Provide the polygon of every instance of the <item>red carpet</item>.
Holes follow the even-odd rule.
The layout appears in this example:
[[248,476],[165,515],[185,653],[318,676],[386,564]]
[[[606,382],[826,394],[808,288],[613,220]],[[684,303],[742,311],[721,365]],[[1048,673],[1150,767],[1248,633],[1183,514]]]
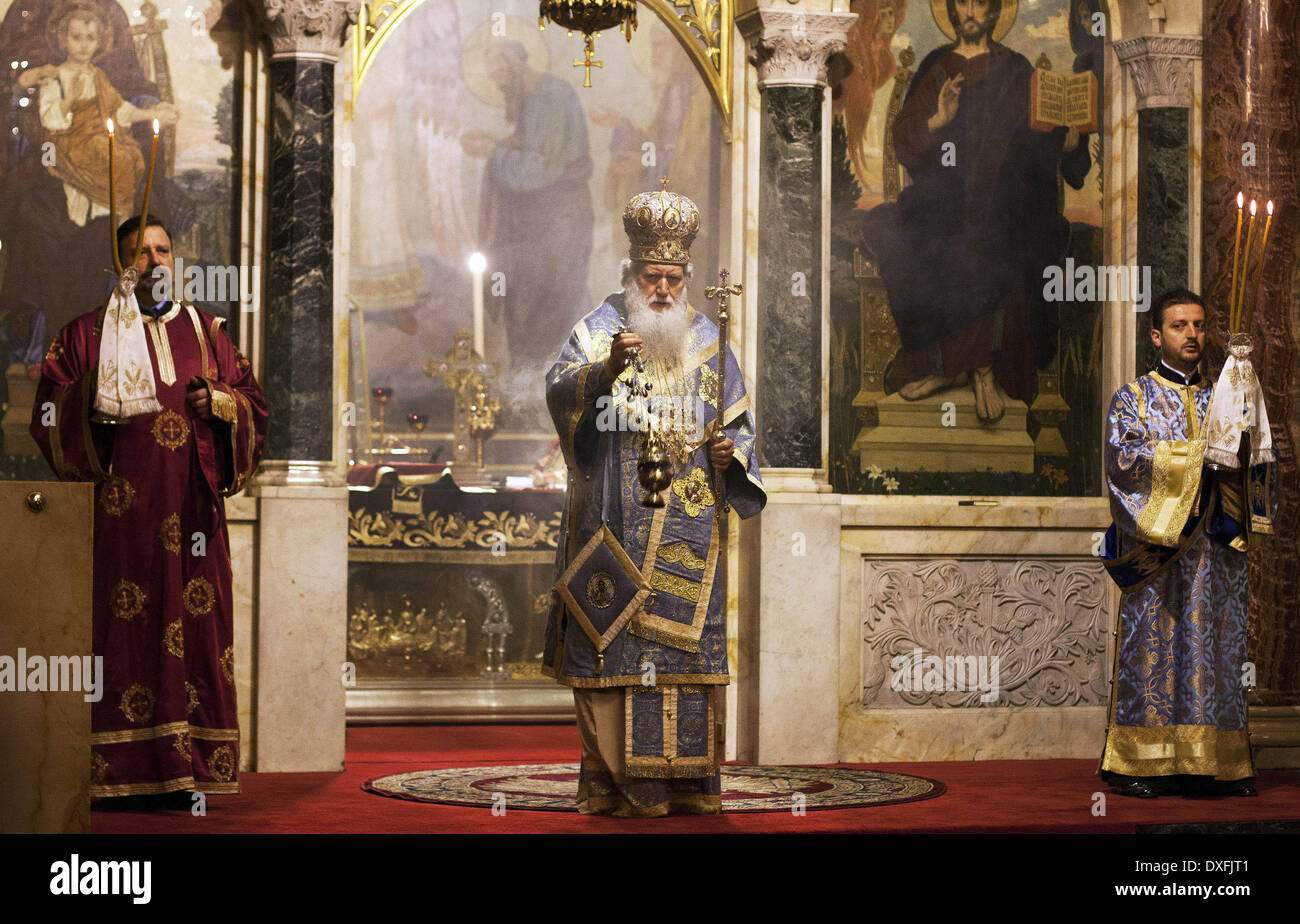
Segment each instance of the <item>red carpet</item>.
[[903,805],[809,812],[805,815],[771,813],[628,820],[555,812],[509,811],[496,817],[487,809],[416,803],[364,793],[361,782],[385,774],[434,767],[576,761],[580,750],[574,725],[354,727],[347,731],[347,767],[342,773],[245,773],[242,795],[209,797],[205,818],[179,812],[143,813],[92,811],[93,833],[613,833],[642,832],[685,833],[723,832],[844,833],[1133,832],[1139,825],[1300,820],[1300,773],[1262,772],[1257,779],[1259,799],[1186,800],[1175,796],[1146,801],[1107,796],[1105,817],[1093,817],[1093,793],[1105,789],[1095,775],[1096,760],[937,762],[857,765],[941,780],[949,789],[942,797]]

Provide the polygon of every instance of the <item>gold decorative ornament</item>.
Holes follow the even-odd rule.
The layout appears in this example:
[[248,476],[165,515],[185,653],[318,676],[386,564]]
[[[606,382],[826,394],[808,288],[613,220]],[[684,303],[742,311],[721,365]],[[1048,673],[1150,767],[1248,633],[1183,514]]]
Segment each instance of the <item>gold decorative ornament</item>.
[[204,578],[196,577],[187,582],[183,592],[183,599],[186,610],[191,616],[204,616],[211,612],[215,599],[215,592],[212,584]]
[[188,731],[177,732],[173,744],[173,746],[184,761],[192,761],[192,746],[190,736]]
[[586,594],[588,602],[597,607],[603,609],[611,605],[614,599],[614,581],[608,573],[598,572],[588,580],[586,587]]
[[187,700],[186,705],[186,709],[187,715],[191,714],[200,706],[197,690],[192,683],[185,681],[185,687]]
[[161,544],[166,551],[179,554],[181,546],[180,521],[178,513],[172,513],[163,519],[159,531]]
[[225,648],[220,657],[220,663],[223,676],[228,683],[234,684],[234,667],[233,644]]
[[134,683],[123,693],[119,707],[128,721],[138,725],[146,723],[152,719],[156,700],[154,694],[140,683]]
[[130,620],[140,613],[147,596],[138,585],[128,579],[121,579],[114,587],[110,595],[110,608],[114,617],[125,620]]
[[100,785],[104,783],[107,770],[109,766],[106,760],[96,751],[92,749],[91,758],[91,780],[93,784]]
[[164,632],[164,645],[168,653],[178,658],[183,658],[183,629],[181,620],[177,619],[168,624]]
[[713,506],[716,498],[710,487],[709,480],[703,469],[697,466],[686,476],[674,482],[672,486],[673,491],[681,500],[688,516],[698,517],[703,508]]
[[177,450],[186,444],[189,434],[189,427],[187,421],[179,414],[169,409],[157,415],[151,430],[152,434],[159,445],[173,451]]
[[591,87],[591,67],[603,67],[603,62],[594,61],[594,34],[617,27],[629,43],[637,24],[636,0],[539,0],[539,29],[545,30],[545,22],[548,18],[557,25],[571,31],[579,31],[583,34],[585,54],[584,60],[574,60],[573,67],[586,67],[583,87]]
[[125,478],[113,475],[105,482],[100,494],[100,506],[107,513],[113,516],[119,516],[132,506],[135,493],[133,487]]
[[213,750],[207,762],[209,771],[214,779],[219,782],[228,782],[233,778],[235,770],[235,757],[232,748],[228,745],[222,745]]

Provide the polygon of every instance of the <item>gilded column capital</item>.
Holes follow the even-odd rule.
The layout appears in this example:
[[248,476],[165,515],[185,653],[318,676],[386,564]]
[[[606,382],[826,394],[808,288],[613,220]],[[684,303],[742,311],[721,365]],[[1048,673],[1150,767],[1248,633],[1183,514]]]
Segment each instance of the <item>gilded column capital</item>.
[[357,22],[360,0],[260,0],[262,25],[271,42],[272,60],[290,58],[304,58],[336,62],[341,52],[348,26]]
[[1203,41],[1201,37],[1158,34],[1140,36],[1114,42],[1114,48],[1118,58],[1127,68],[1133,79],[1138,100],[1137,109],[1164,107],[1188,108],[1192,105],[1193,95],[1194,64],[1202,58]]
[[827,59],[846,48],[847,32],[859,16],[854,13],[834,13],[778,10],[770,8],[759,8],[736,19],[736,23],[748,46],[748,59],[758,70],[758,85],[761,90],[771,86],[825,86],[827,82]]

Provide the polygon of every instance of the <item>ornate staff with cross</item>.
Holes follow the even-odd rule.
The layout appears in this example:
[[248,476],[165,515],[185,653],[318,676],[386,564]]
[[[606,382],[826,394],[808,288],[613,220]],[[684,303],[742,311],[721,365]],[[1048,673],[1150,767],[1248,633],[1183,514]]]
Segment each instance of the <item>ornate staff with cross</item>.
[[[729,296],[739,296],[742,292],[742,284],[728,285],[729,271],[723,268],[719,273],[721,285],[705,287],[705,298],[718,300],[717,316],[718,336],[717,409],[716,426],[713,441],[717,442],[725,438],[726,350],[728,339],[729,308],[728,303]],[[714,474],[716,503],[715,514],[724,528],[721,535],[725,535],[726,515],[730,512],[726,497],[724,471],[715,468]]]

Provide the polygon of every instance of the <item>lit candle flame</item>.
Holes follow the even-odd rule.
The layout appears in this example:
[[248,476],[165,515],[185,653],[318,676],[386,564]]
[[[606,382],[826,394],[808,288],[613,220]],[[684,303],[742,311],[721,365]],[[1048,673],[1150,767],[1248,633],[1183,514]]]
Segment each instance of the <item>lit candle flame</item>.
[[155,118],[152,123],[153,133],[156,137],[159,134],[160,126],[159,120]]
[[109,135],[113,135],[115,132],[115,126],[114,121],[110,116],[106,122],[107,131]]

